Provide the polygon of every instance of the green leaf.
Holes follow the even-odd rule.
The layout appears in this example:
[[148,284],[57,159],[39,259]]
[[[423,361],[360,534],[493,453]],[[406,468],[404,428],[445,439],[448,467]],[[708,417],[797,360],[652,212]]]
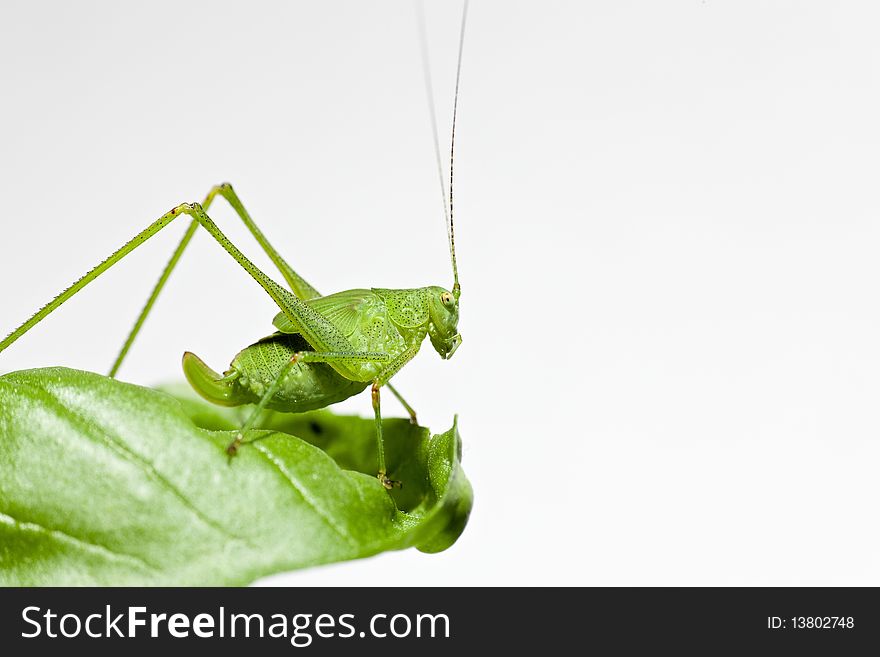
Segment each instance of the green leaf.
[[436,436],[399,418],[383,421],[390,477],[403,481],[404,487],[388,493],[376,478],[374,420],[340,416],[324,411],[296,415],[268,413],[233,460],[224,454],[245,409],[219,409],[175,389],[158,391],[123,383],[95,374],[60,367],[11,373],[0,377],[0,585],[238,585],[271,573],[357,558],[412,546],[430,553],[448,548],[463,531],[472,503],[472,490],[460,466],[461,446],[456,427]]

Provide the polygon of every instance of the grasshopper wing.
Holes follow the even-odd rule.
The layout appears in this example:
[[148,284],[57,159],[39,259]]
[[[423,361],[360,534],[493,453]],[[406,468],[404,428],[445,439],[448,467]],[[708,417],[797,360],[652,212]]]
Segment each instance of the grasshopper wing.
[[[347,337],[351,336],[358,328],[361,312],[367,307],[380,301],[377,295],[368,289],[354,289],[308,300],[307,304],[337,327],[340,332]],[[299,332],[282,311],[273,320],[273,324],[281,333],[295,333]]]

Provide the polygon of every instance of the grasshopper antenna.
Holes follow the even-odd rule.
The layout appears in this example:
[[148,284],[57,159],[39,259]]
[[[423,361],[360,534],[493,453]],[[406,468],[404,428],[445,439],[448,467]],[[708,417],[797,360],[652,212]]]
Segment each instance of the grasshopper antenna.
[[453,294],[457,300],[460,296],[460,289],[455,252],[454,236],[453,189],[454,165],[454,143],[461,65],[468,5],[468,0],[465,0],[463,6],[456,74],[450,151],[450,174],[448,234],[454,278]]
[[453,294],[457,300],[460,296],[460,288],[455,251],[454,236],[453,205],[454,149],[455,128],[462,55],[468,4],[468,0],[464,1],[462,16],[455,85],[451,141],[450,150],[449,200],[447,205],[444,177],[442,167],[433,92],[428,54],[427,35],[425,23],[424,2],[421,0],[417,5],[422,59],[425,83],[432,129],[436,162],[440,184],[442,204],[447,226],[447,234],[454,277]]

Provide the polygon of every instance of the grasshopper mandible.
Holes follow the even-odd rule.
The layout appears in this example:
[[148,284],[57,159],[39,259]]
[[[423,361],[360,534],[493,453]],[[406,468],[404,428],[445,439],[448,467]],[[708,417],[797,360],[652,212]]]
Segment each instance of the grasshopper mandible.
[[[453,174],[455,125],[467,4],[463,8],[457,63],[450,154],[449,199],[447,208],[424,36],[424,18],[419,14],[428,95],[454,281],[451,291],[439,286],[401,289],[355,289],[322,296],[280,256],[251,218],[230,184],[226,183],[213,187],[201,203],[183,203],[168,211],[49,302],[0,342],[0,353],[101,274],[182,215],[190,216],[189,226],[164,269],[108,374],[114,377],[160,293],[197,229],[201,226],[265,290],[281,310],[272,321],[277,332],[241,350],[223,375],[216,373],[189,351],[183,355],[183,371],[196,392],[213,403],[229,406],[256,404],[226,450],[230,457],[238,452],[246,431],[252,428],[265,408],[294,413],[321,408],[354,396],[370,386],[376,423],[378,479],[387,490],[400,484],[387,476],[380,409],[380,388],[387,386],[407,410],[414,423],[415,411],[391,385],[389,380],[417,354],[426,335],[442,358],[449,360],[463,340],[458,330],[460,289],[455,253],[453,214]],[[283,287],[254,265],[221,231],[206,212],[218,195],[228,202],[280,272],[290,289]]]

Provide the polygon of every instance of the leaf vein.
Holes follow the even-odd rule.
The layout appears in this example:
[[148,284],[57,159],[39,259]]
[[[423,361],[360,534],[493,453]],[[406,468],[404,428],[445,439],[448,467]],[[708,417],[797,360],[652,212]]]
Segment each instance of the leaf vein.
[[[124,460],[139,467],[147,477],[164,487],[196,518],[225,537],[232,540],[242,542],[252,547],[257,547],[246,538],[232,533],[229,529],[207,516],[199,509],[178,489],[157,470],[154,464],[126,446],[124,442],[112,436],[106,427],[82,415],[63,403],[56,393],[47,388],[38,390],[51,396],[55,406],[72,418],[82,426],[97,426],[101,429],[100,434],[101,442]],[[85,431],[81,433],[94,442],[91,432]]]
[[150,571],[160,571],[158,567],[135,555],[115,551],[101,544],[80,538],[59,530],[44,526],[34,522],[19,520],[5,512],[0,512],[0,523],[13,526],[18,530],[42,534],[55,540],[99,555],[105,558],[111,558]]
[[263,455],[265,459],[277,469],[300,496],[303,500],[317,515],[328,526],[337,534],[345,540],[351,545],[357,547],[358,543],[346,528],[335,521],[332,516],[328,514],[321,508],[319,504],[307,491],[303,486],[274,454],[259,444],[253,444],[254,448]]

